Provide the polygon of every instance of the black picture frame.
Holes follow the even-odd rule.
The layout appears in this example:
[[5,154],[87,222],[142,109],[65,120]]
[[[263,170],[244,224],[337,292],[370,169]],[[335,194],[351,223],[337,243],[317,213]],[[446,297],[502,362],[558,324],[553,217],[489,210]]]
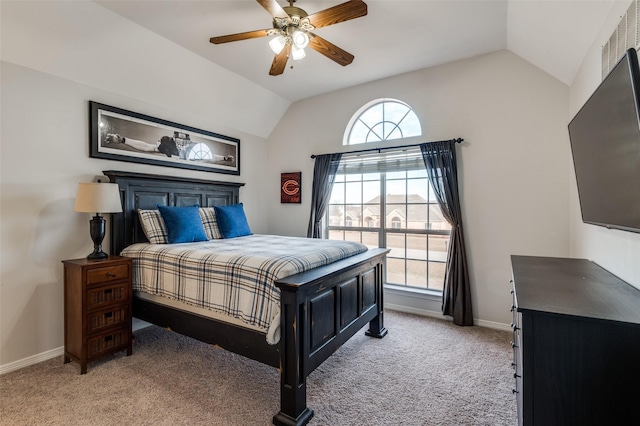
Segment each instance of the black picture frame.
[[89,100],[90,118],[90,157],[180,168],[236,175],[240,175],[240,140],[235,138],[134,112]]

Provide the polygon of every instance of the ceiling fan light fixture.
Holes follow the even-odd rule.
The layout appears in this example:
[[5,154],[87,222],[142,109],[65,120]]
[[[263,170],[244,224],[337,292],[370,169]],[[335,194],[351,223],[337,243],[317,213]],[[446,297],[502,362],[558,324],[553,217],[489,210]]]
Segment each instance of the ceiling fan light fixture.
[[291,48],[291,58],[294,60],[298,60],[303,59],[306,55],[306,54],[303,48],[301,48],[294,44]]
[[297,30],[293,32],[292,37],[293,44],[297,47],[301,49],[303,49],[309,45],[309,37],[307,33],[303,31]]
[[269,43],[269,45],[271,49],[276,55],[278,54],[283,50],[287,43],[287,39],[283,36],[281,35],[277,35],[277,36],[271,39]]
[[214,37],[209,38],[209,42],[216,45],[225,43],[264,37],[273,37],[268,43],[275,55],[268,75],[277,76],[283,73],[289,60],[299,60],[307,56],[304,48],[308,47],[323,55],[338,64],[344,66],[351,64],[354,59],[354,56],[321,37],[314,34],[314,30],[358,18],[367,15],[367,4],[361,0],[349,0],[335,6],[321,10],[310,15],[304,10],[293,5],[296,0],[288,0],[289,6],[280,6],[278,0],[256,0],[272,17],[272,27],[268,28]]

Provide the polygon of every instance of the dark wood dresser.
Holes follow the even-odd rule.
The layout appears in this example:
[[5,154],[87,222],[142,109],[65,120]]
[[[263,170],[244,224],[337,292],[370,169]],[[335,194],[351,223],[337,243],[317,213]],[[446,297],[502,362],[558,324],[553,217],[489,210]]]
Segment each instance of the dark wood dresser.
[[63,261],[64,267],[64,364],[73,360],[80,363],[80,373],[84,375],[87,371],[87,363],[118,351],[126,350],[129,356],[132,352],[132,283],[131,279],[132,259],[116,256],[110,256],[104,260],[88,260],[84,258]]
[[640,424],[640,296],[640,291],[594,263],[584,259],[512,256],[513,286],[514,372],[520,425],[617,425]]

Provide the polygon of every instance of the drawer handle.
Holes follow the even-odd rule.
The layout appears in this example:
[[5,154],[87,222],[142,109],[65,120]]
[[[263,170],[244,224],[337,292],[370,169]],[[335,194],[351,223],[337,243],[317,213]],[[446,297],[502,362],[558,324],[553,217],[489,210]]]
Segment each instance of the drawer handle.
[[520,330],[520,328],[516,325],[518,324],[512,323],[511,322],[511,326],[510,324],[511,328],[515,331],[516,330]]
[[512,348],[516,348],[518,347],[512,340],[510,343],[512,347]]
[[517,378],[521,378],[521,375],[519,375],[516,373],[514,373],[513,377],[517,379]]
[[107,272],[107,277],[112,278],[118,277],[117,276],[117,275],[111,272]]
[[514,394],[518,394],[519,393],[516,389],[512,389],[512,393]]
[[516,368],[516,363],[515,362],[511,362],[511,366],[514,368]]
[[512,313],[516,308],[517,307],[513,304],[512,303],[510,310]]
[[104,316],[105,320],[107,318],[111,318],[113,316],[113,312],[107,312],[109,313],[105,313]]

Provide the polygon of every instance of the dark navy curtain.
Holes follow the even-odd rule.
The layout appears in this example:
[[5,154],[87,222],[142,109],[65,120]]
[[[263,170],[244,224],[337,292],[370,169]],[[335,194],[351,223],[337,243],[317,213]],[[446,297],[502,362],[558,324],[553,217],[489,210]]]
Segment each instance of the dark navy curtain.
[[321,222],[326,210],[342,155],[341,153],[335,153],[333,154],[319,155],[315,157],[310,218],[308,228],[307,237],[314,238],[322,238]]
[[473,317],[470,288],[470,281],[468,269],[458,188],[455,141],[444,141],[420,144],[420,147],[429,178],[444,217],[451,225],[450,243],[448,249],[446,270],[442,304],[442,313],[451,316],[456,325],[473,325]]

